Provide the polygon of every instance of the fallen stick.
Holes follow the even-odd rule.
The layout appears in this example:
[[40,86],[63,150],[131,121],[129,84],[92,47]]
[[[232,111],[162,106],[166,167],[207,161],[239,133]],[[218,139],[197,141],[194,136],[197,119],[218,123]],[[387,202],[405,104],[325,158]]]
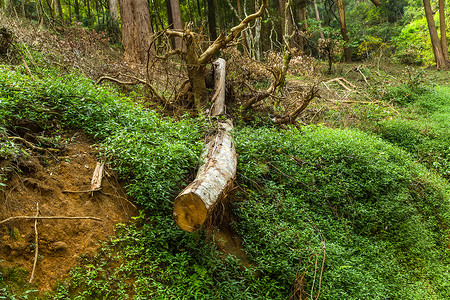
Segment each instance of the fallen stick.
[[14,217],[10,217],[1,221],[0,220],[0,224],[6,223],[6,222],[19,219],[41,220],[48,219],[67,219],[71,220],[80,219],[87,219],[99,221],[103,221],[102,219],[94,217],[80,217],[56,216],[16,216]]
[[[35,269],[37,264],[38,254],[38,236],[37,223],[37,219],[35,219],[34,230],[35,228],[35,253],[33,267],[29,282],[31,284],[34,278]],[[35,218],[37,218],[39,214],[39,203],[37,203],[37,205],[36,210],[37,210]]]

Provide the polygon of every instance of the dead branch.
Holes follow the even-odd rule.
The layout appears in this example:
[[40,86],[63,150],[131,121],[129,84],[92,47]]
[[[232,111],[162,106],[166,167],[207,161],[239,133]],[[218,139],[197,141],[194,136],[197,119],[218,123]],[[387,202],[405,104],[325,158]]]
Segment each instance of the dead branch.
[[284,116],[272,119],[273,124],[293,124],[302,111],[304,111],[311,101],[316,97],[320,97],[318,93],[319,89],[317,84],[314,84],[311,88],[307,95],[303,98],[301,103],[299,107],[297,108],[292,112],[291,113]]
[[132,79],[134,79],[134,81],[122,81],[112,77],[106,75],[101,77],[94,83],[99,85],[102,81],[107,80],[120,84],[125,85],[132,85],[143,84],[147,85],[150,89],[153,95],[157,97],[160,102],[166,103],[167,101],[164,97],[163,95],[160,95],[155,87],[146,81],[142,79],[136,77],[125,75],[126,76]]
[[[340,77],[342,78],[336,78],[329,80],[326,82],[324,83],[336,82],[340,85],[345,89],[350,92],[356,89],[357,87],[344,78]],[[344,84],[343,82],[347,83],[348,85],[352,87],[352,89],[351,89]]]
[[224,33],[220,34],[218,38],[214,41],[212,45],[209,46],[207,50],[202,53],[199,58],[199,64],[203,65],[208,63],[211,59],[219,50],[223,48],[230,42],[236,38],[240,32],[246,28],[250,22],[261,16],[264,12],[264,11],[268,4],[268,0],[264,0],[259,10],[255,13],[248,16],[239,24],[231,29],[229,34],[226,37]]
[[[35,228],[35,251],[34,262],[32,271],[29,283],[32,283],[33,280],[38,257],[38,236],[37,223],[37,219],[35,219],[34,230]],[[37,205],[36,210],[37,210],[35,218],[37,218],[39,214],[39,203],[37,203]]]
[[1,224],[14,220],[22,219],[31,220],[37,220],[56,219],[66,219],[70,220],[83,219],[87,219],[99,221],[103,221],[102,219],[94,217],[79,217],[55,216],[16,216],[14,217],[10,217],[1,221],[0,220],[0,224]]
[[8,139],[13,141],[17,140],[21,142],[30,148],[37,151],[46,152],[46,151],[51,152],[58,152],[62,151],[59,149],[49,148],[45,148],[39,147],[28,141],[23,138],[19,137],[8,137]]
[[362,76],[367,85],[368,85],[370,86],[369,82],[368,82],[366,77],[363,73],[360,68],[361,68],[362,65],[359,65],[356,69],[356,71],[360,73]]
[[267,69],[274,75],[274,80],[271,85],[267,90],[263,92],[258,94],[247,101],[242,105],[242,110],[244,111],[248,110],[251,106],[267,98],[272,95],[272,94],[280,84],[281,82],[281,72],[279,69],[275,69],[269,68],[271,69]]

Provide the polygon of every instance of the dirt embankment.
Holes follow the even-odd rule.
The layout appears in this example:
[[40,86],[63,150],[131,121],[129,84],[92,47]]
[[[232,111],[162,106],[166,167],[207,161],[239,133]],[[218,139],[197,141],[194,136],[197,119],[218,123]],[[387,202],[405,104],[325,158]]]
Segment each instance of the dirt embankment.
[[[101,221],[89,220],[46,219],[37,221],[38,239],[38,259],[33,283],[42,291],[50,290],[58,280],[68,275],[70,268],[74,266],[82,253],[91,254],[95,252],[100,242],[108,239],[114,232],[115,225],[120,222],[125,222],[138,212],[129,201],[114,173],[106,166],[101,190],[94,192],[63,192],[89,190],[91,181],[96,164],[96,149],[82,135],[75,135],[65,151],[55,154],[34,152],[27,158],[16,164],[6,161],[0,161],[0,166],[4,167],[9,165],[11,171],[7,185],[0,193],[0,220],[15,216],[35,216],[39,206],[39,216],[72,216],[101,218]],[[2,268],[22,268],[31,276],[35,252],[35,221],[19,219],[0,224],[0,263]]]

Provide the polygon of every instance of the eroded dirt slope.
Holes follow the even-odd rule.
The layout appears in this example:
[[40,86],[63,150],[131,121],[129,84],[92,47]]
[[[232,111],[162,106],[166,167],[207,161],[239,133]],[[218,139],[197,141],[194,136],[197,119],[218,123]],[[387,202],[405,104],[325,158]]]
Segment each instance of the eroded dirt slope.
[[[70,268],[74,266],[82,253],[93,254],[101,241],[107,240],[114,232],[115,224],[129,220],[131,216],[136,215],[136,210],[129,201],[114,173],[106,166],[101,191],[93,192],[67,193],[66,190],[76,191],[89,190],[92,177],[96,164],[96,150],[83,135],[75,135],[65,151],[55,154],[33,152],[29,157],[12,166],[6,188],[0,191],[0,220],[15,216],[35,216],[39,204],[39,216],[86,216],[100,218],[102,221],[88,220],[39,220],[37,224],[39,241],[39,253],[34,282],[40,291],[50,290],[56,282],[68,274]],[[26,270],[30,276],[33,265],[35,237],[34,220],[13,220],[0,225],[0,263],[2,268],[20,268]],[[12,162],[0,161],[1,166],[6,166]]]

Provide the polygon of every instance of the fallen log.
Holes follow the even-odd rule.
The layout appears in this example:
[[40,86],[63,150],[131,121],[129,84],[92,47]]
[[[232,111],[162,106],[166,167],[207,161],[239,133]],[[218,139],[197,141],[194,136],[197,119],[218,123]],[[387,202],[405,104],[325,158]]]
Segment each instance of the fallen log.
[[[174,211],[173,213],[175,221],[180,228],[189,232],[193,232],[199,229],[203,224],[215,205],[223,199],[231,186],[236,173],[237,161],[236,153],[233,140],[230,133],[233,128],[232,120],[217,118],[218,125],[216,131],[205,144],[205,150],[202,156],[203,163],[199,169],[195,180],[184,189],[176,198],[174,202]],[[215,87],[225,90],[225,61],[218,58],[215,77]],[[219,116],[224,113],[225,93],[216,91],[212,117]]]

